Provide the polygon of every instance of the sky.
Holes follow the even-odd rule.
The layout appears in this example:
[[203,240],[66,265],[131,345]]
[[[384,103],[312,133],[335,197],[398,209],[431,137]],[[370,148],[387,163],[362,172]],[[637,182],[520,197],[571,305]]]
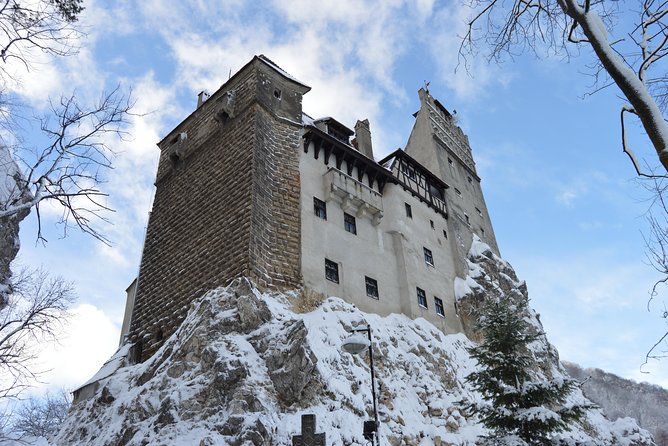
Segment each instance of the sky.
[[[21,225],[22,245],[18,263],[42,267],[75,283],[78,297],[59,345],[45,347],[40,366],[47,370],[38,389],[62,387],[72,390],[92,376],[117,347],[127,288],[137,273],[145,227],[151,204],[158,153],[156,143],[194,109],[199,91],[213,92],[255,55],[262,53],[312,89],[303,99],[304,111],[313,117],[332,116],[352,128],[357,119],[369,118],[376,160],[406,145],[419,103],[417,92],[428,81],[431,94],[457,115],[461,127],[468,134],[501,254],[527,283],[532,307],[539,312],[549,340],[558,348],[562,359],[668,388],[668,359],[643,365],[647,351],[668,329],[662,314],[665,302],[660,294],[648,308],[649,288],[661,277],[647,264],[643,234],[649,195],[635,178],[633,168],[621,149],[619,121],[620,93],[611,87],[592,95],[592,78],[584,74],[591,59],[586,51],[574,58],[520,56],[500,64],[486,62],[482,57],[473,58],[468,72],[458,65],[457,51],[468,11],[456,1],[346,0],[314,2],[310,0],[243,1],[87,0],[77,25],[85,32],[76,55],[61,58],[35,53],[31,71],[14,67],[18,83],[12,86],[15,96],[38,116],[52,99],[75,92],[82,101],[92,101],[117,86],[131,93],[135,105],[125,141],[109,141],[118,152],[103,188],[115,212],[97,226],[112,242],[110,247],[72,229],[63,239],[56,208],[44,208],[42,225],[48,244],[36,243],[36,218],[31,214]],[[631,125],[632,141],[639,157],[654,165],[651,149],[638,126]],[[37,129],[25,123],[26,143],[38,144]]]

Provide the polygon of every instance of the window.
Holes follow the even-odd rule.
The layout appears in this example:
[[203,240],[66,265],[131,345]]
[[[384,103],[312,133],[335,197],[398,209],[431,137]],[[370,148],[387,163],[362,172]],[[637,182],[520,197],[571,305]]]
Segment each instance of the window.
[[434,263],[432,251],[424,247],[423,248],[424,252],[424,256],[425,262],[427,265],[434,266]]
[[472,183],[472,179],[469,175],[467,178],[469,183]]
[[376,280],[367,276],[365,276],[365,280],[366,292],[367,296],[371,297],[375,299],[379,299],[378,285]]
[[442,201],[444,201],[444,191],[441,187],[431,184],[429,184],[429,191],[432,196]]
[[458,196],[461,197],[462,195],[461,191],[459,189],[455,188],[455,191]]
[[410,178],[410,179],[415,180],[416,178],[416,173],[413,167],[409,166],[405,164],[402,164],[402,172]]
[[465,215],[465,220],[468,225],[470,225],[470,219],[469,217],[465,212],[464,217]]
[[453,165],[453,161],[449,156],[447,159],[449,165],[451,166]]
[[430,220],[430,225],[432,229],[436,229],[435,228],[433,220]]
[[475,209],[479,216],[482,217],[482,213],[480,209],[476,207]]
[[418,303],[421,307],[427,308],[427,302],[426,295],[424,290],[416,286]]
[[356,221],[355,217],[347,213],[344,213],[344,227],[346,231],[351,233],[355,235],[357,234],[356,229]]
[[480,231],[481,229],[481,234],[484,239],[485,235],[485,231],[481,226]]
[[405,203],[405,207],[406,215],[407,217],[412,218],[412,211],[411,206],[407,203]]
[[445,317],[443,302],[440,298],[436,297],[434,297],[434,301],[436,312],[439,315]]
[[315,197],[313,198],[314,204],[314,214],[318,217],[324,220],[327,220],[326,206],[325,202]]
[[446,240],[448,237],[447,231],[445,230],[443,230],[443,235]]
[[325,273],[326,279],[331,281],[335,283],[339,283],[339,275],[338,264],[328,259],[325,259]]

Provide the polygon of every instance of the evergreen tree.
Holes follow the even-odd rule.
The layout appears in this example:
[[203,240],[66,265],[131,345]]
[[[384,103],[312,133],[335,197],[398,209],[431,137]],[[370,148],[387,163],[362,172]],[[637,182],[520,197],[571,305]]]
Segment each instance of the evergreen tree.
[[573,380],[561,378],[545,379],[539,375],[535,359],[530,350],[530,344],[543,335],[528,320],[527,302],[521,299],[517,302],[511,302],[507,299],[491,299],[486,301],[479,313],[479,327],[485,339],[479,346],[468,349],[471,356],[477,360],[480,368],[465,378],[483,397],[482,401],[467,402],[463,405],[467,411],[478,414],[483,424],[494,433],[486,439],[493,444],[519,444],[540,445],[547,444],[552,434],[567,429],[569,421],[577,420],[588,406],[579,405],[563,407],[567,397],[578,384]]

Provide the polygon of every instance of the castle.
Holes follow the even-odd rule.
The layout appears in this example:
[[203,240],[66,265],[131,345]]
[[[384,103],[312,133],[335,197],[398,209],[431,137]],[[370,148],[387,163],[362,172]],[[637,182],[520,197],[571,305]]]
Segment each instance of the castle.
[[374,158],[369,121],[357,121],[354,131],[331,117],[313,119],[302,112],[302,97],[311,89],[262,56],[256,56],[213,94],[200,93],[196,109],[158,144],[161,152],[157,173],[155,197],[146,235],[138,279],[128,291],[128,301],[122,335],[133,344],[133,359],[140,362],[152,355],[184,319],[190,302],[209,290],[240,276],[250,277],[261,289],[290,289],[299,288],[345,299],[364,311],[382,314],[402,313],[412,318],[423,317],[448,334],[462,330],[455,303],[454,281],[467,273],[466,258],[474,233],[499,253],[468,141],[450,112],[424,89],[419,90],[420,106],[405,150],[399,149],[377,162]]

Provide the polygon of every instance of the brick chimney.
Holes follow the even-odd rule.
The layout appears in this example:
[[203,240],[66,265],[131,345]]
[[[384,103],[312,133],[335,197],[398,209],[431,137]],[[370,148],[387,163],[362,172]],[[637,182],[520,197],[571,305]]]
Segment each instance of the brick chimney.
[[368,118],[362,121],[358,120],[355,126],[355,136],[357,143],[357,147],[360,152],[372,160],[374,159],[372,145],[369,123]]

